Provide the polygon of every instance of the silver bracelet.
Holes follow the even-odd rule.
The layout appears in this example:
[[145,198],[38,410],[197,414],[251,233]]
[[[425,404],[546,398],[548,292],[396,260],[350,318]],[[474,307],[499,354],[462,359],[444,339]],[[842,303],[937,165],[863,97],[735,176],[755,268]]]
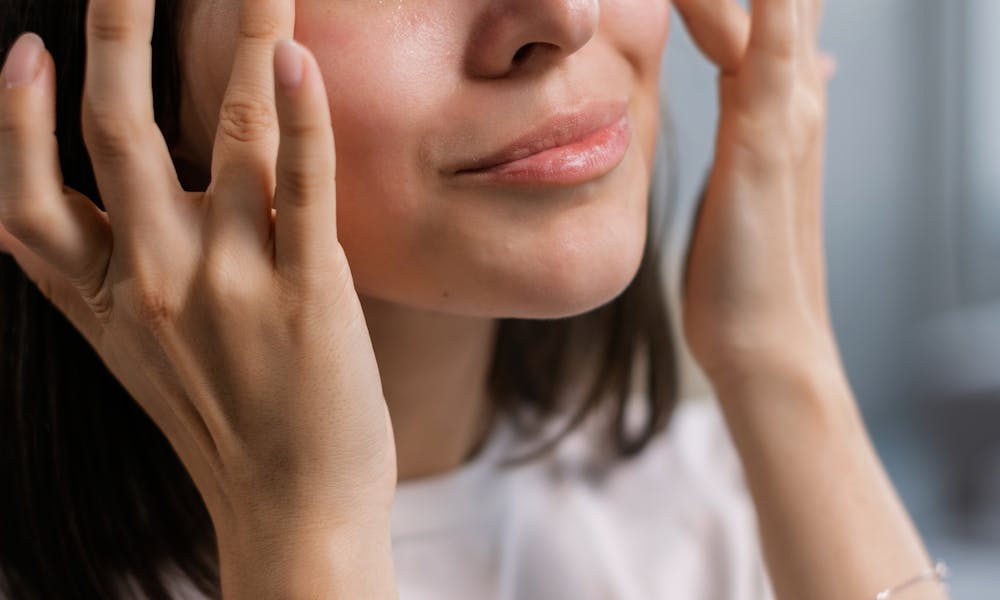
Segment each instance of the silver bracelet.
[[924,582],[931,581],[942,582],[947,579],[949,573],[947,565],[943,562],[939,561],[933,567],[926,570],[906,581],[893,587],[884,590],[880,592],[875,596],[874,600],[887,600],[895,594],[906,589]]

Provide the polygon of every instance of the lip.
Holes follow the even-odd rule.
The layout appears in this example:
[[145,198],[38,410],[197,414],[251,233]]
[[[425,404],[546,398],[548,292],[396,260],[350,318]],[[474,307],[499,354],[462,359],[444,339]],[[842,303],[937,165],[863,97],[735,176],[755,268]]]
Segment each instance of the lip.
[[627,114],[627,104],[623,102],[593,103],[578,111],[556,115],[497,152],[458,167],[451,172],[460,179],[499,184],[555,186],[579,185],[598,178],[612,171],[623,159],[631,141],[631,124]]

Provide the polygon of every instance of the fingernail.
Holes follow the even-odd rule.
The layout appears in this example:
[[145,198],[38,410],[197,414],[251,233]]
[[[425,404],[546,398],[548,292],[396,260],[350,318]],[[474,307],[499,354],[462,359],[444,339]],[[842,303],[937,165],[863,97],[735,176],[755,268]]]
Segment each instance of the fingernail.
[[8,53],[5,69],[6,88],[9,89],[28,84],[34,81],[40,69],[42,53],[45,47],[42,39],[34,33],[26,33],[18,39]]
[[274,62],[275,70],[275,75],[280,85],[287,90],[297,89],[303,78],[303,59],[299,44],[291,40],[282,40],[276,45]]

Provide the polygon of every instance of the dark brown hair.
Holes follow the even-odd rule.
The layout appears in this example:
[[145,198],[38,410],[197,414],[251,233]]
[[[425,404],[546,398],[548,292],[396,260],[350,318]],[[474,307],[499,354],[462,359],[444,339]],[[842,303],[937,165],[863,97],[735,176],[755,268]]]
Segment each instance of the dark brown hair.
[[[209,597],[219,597],[213,526],[199,494],[166,438],[107,370],[95,352],[25,276],[10,257],[0,255],[0,480],[7,491],[0,496],[0,592],[19,599],[60,598],[170,597],[160,574],[172,564]],[[661,282],[660,246],[667,211],[658,222],[651,215],[645,255],[637,276],[617,299],[587,314],[559,320],[502,320],[489,382],[497,409],[513,416],[529,412],[537,425],[565,408],[557,400],[568,385],[588,374],[593,382],[561,434],[572,430],[599,406],[611,407],[610,445],[620,457],[634,456],[667,421],[676,401],[676,367],[664,288]],[[0,45],[4,55],[20,33],[33,30],[44,38],[57,66],[57,134],[65,183],[99,202],[92,170],[81,136],[79,116],[84,73],[86,0],[0,0]],[[178,0],[158,0],[153,42],[155,113],[168,144],[176,139],[180,83],[177,48]],[[629,396],[639,392],[646,402],[645,419],[637,431],[625,426],[625,410]],[[644,390],[632,390],[634,368],[644,363]],[[580,362],[581,347],[591,352],[596,361]],[[134,582],[131,593],[119,587],[122,580]],[[540,448],[551,448],[562,436],[557,434]]]

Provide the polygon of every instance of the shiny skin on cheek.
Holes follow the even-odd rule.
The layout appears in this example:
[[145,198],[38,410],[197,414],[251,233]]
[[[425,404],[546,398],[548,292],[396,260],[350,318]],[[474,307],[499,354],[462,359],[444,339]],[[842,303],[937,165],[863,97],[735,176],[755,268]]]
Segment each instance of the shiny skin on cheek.
[[[368,160],[393,158],[395,168],[406,169],[413,165],[415,149],[425,124],[440,124],[440,112],[445,99],[453,95],[461,75],[460,69],[447,61],[450,53],[441,49],[461,47],[461,42],[445,39],[444,26],[422,9],[414,9],[400,3],[400,9],[390,12],[391,18],[385,18],[387,10],[350,11],[345,15],[329,10],[300,13],[295,36],[314,52],[326,82],[338,147],[350,151],[339,158],[348,159],[350,154],[365,155]],[[409,151],[408,157],[401,154],[404,149]]]

